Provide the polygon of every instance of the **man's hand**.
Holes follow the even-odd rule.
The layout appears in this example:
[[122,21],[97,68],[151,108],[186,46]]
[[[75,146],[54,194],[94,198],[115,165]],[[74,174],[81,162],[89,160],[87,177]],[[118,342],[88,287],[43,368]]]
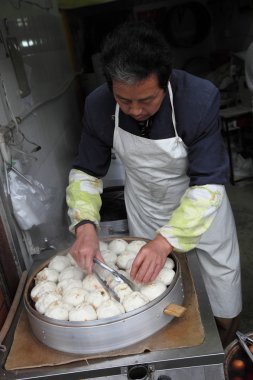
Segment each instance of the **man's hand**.
[[130,275],[132,278],[134,280],[141,283],[148,283],[154,281],[160,271],[164,265],[168,255],[172,252],[173,248],[169,243],[162,235],[158,234],[155,239],[149,242],[141,248],[136,257],[133,263]]
[[76,239],[74,243],[70,249],[70,253],[76,261],[81,268],[86,270],[88,273],[92,273],[93,261],[93,257],[95,257],[102,261],[104,261],[101,255],[99,248],[99,241],[95,227],[91,224],[85,224],[79,226],[76,231]]

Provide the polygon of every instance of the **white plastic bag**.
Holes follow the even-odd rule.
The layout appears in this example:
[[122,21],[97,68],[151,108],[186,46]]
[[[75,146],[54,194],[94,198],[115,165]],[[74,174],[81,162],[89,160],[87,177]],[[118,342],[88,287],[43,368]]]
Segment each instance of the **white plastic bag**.
[[[10,193],[14,214],[15,217],[19,225],[22,230],[28,230],[34,226],[41,225],[39,224],[45,223],[48,211],[50,207],[51,199],[51,190],[46,190],[42,184],[30,176],[27,175],[23,178],[11,170],[9,173],[9,183]],[[27,180],[26,182],[25,177]]]

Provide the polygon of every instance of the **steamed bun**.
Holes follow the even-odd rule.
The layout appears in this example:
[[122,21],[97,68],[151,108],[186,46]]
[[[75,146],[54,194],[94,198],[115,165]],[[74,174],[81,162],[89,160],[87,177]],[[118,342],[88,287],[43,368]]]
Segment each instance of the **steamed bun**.
[[105,250],[101,252],[101,254],[103,258],[107,264],[110,263],[111,263],[115,264],[117,260],[117,254],[110,250]]
[[169,257],[166,259],[166,261],[164,267],[169,269],[173,269],[175,267],[175,263],[173,259]]
[[73,279],[78,280],[76,279],[82,280],[84,276],[84,272],[81,268],[73,266],[70,266],[66,268],[59,274],[59,281],[61,281],[67,279]]
[[94,308],[89,304],[84,302],[84,303],[81,304],[77,306],[69,312],[69,320],[72,321],[79,321],[81,322],[95,320],[97,319],[97,314]]
[[43,293],[38,299],[35,304],[35,307],[38,312],[42,314],[44,314],[47,308],[52,302],[56,301],[61,300],[61,295],[59,294],[54,291],[50,291],[50,292]]
[[123,298],[123,302],[122,302],[124,307],[127,312],[134,310],[142,306],[143,306],[149,302],[149,299],[144,295],[137,291],[136,291],[127,295]]
[[51,269],[46,267],[39,272],[37,274],[35,277],[35,284],[36,284],[41,281],[51,281],[56,283],[58,280],[59,272],[54,269]]
[[100,319],[111,317],[118,315],[119,315],[125,312],[124,308],[121,303],[118,302],[112,299],[108,299],[110,300],[105,301],[98,307],[97,312],[98,318]]
[[87,294],[85,298],[86,302],[90,304],[96,309],[105,301],[109,300],[110,297],[107,291],[105,290],[95,290]]
[[53,257],[51,261],[49,262],[48,267],[48,268],[58,270],[56,271],[61,272],[66,268],[70,266],[71,266],[71,262],[69,258],[70,257],[58,255],[54,257]]
[[175,271],[173,269],[169,269],[165,267],[161,269],[161,270],[157,276],[155,280],[155,282],[161,282],[165,284],[166,286],[170,284],[172,281],[175,275]]
[[84,302],[85,298],[85,297],[88,293],[85,289],[81,288],[72,288],[68,290],[63,294],[63,299],[62,297],[63,302],[67,303],[71,305],[76,306]]
[[54,301],[49,305],[45,311],[45,316],[55,319],[62,320],[68,320],[69,316],[70,307],[61,301]]
[[113,239],[108,245],[108,249],[117,254],[117,255],[125,251],[128,245],[128,244],[125,240],[121,239]]
[[121,303],[122,303],[123,300],[125,296],[126,296],[133,292],[131,288],[126,283],[122,283],[117,285],[113,289],[119,298]]
[[41,281],[36,285],[35,285],[31,291],[31,294],[30,294],[33,301],[36,302],[42,294],[47,292],[54,291],[56,288],[56,283],[51,281]]
[[117,257],[117,261],[116,262],[117,266],[121,269],[125,269],[127,268],[127,264],[130,259],[133,261],[136,255],[132,252],[125,251],[125,252],[121,254]]
[[152,283],[145,285],[141,286],[140,290],[141,294],[142,294],[145,296],[151,301],[153,300],[163,293],[167,288],[165,284],[161,282],[154,282],[156,283]]
[[56,287],[56,291],[60,294],[62,295],[68,290],[72,288],[82,288],[82,281],[80,280],[75,279],[71,278],[72,279],[65,279],[59,282],[58,283]]
[[96,290],[104,290],[104,288],[100,283],[95,275],[96,274],[90,274],[86,276],[83,281],[83,288],[90,292]]
[[131,242],[130,242],[127,247],[126,250],[129,252],[131,252],[135,254],[136,255],[142,247],[146,244],[148,244],[144,241],[140,240],[135,240]]

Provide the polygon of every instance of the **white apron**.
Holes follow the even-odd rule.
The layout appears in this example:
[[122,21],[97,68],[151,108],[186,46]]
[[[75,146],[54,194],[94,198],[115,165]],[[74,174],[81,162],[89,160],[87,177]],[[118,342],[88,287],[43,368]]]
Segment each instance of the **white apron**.
[[[152,239],[156,236],[156,230],[168,222],[172,213],[179,205],[181,198],[189,185],[189,179],[186,173],[188,164],[187,149],[182,140],[177,134],[172,90],[169,82],[168,87],[172,110],[172,120],[176,137],[158,140],[148,139],[134,135],[119,128],[119,104],[116,105],[115,116],[115,126],[113,144],[115,150],[124,164],[126,174],[125,189],[125,199],[130,235]],[[233,217],[229,202],[226,195],[210,228],[202,236],[198,245],[198,256],[202,273],[214,315],[218,317],[231,318],[239,314],[241,310],[241,290],[240,273],[239,252],[236,231]]]

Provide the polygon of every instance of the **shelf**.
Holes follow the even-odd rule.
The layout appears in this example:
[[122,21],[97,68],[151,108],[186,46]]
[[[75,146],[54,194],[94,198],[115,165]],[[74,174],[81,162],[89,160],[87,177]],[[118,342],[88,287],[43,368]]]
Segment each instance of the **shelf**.
[[246,107],[241,105],[237,105],[237,106],[221,109],[219,114],[222,119],[231,119],[235,118],[235,119],[241,116],[248,115],[246,114],[251,114],[253,110],[252,107]]
[[236,121],[247,115],[252,115],[252,107],[246,107],[241,105],[237,105],[237,106],[221,109],[219,113],[221,120],[223,129],[225,134],[225,138],[227,143],[229,157],[230,169],[230,181],[233,186],[237,182],[249,179],[249,176],[238,179],[235,179],[234,170],[234,166],[232,153],[230,133],[235,131],[239,133],[239,138],[242,142],[242,129],[245,129],[239,127],[235,125],[230,125],[232,121]]

